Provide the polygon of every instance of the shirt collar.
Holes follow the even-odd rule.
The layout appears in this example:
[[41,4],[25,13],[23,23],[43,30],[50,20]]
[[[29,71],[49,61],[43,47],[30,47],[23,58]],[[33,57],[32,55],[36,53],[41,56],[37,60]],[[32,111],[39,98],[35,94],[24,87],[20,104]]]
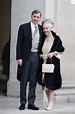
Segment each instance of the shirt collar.
[[31,25],[32,27],[37,26],[38,29],[38,25],[35,25],[35,24],[31,22]]

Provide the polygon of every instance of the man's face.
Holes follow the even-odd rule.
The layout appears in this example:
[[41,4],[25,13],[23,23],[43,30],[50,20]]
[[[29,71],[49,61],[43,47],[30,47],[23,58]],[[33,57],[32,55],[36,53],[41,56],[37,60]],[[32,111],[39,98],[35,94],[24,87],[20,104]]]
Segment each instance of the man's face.
[[35,25],[39,23],[40,17],[41,19],[40,13],[35,13],[31,16],[31,20]]

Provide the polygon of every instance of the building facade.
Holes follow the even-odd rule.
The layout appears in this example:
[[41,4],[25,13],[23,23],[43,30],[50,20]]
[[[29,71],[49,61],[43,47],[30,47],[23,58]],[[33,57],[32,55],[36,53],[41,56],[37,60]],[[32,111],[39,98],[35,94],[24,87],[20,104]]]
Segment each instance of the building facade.
[[[32,10],[37,9],[39,9],[42,13],[42,17],[40,23],[41,25],[41,21],[46,18],[49,18],[53,20],[55,25],[54,27],[54,31],[60,36],[63,42],[65,49],[65,51],[61,59],[61,71],[63,84],[61,89],[56,91],[55,94],[55,99],[60,100],[65,100],[65,101],[69,99],[74,98],[75,92],[75,59],[74,59],[75,54],[73,50],[74,50],[75,44],[75,12],[74,14],[75,9],[75,5],[73,4],[71,4],[71,0],[36,0],[38,1],[32,0],[0,0],[0,20],[0,33],[0,54],[5,41],[6,42],[10,33],[11,34],[11,38],[10,57],[10,77],[7,86],[7,94],[8,96],[12,96],[19,97],[19,83],[16,78],[17,70],[16,54],[16,50],[17,34],[19,25],[26,22],[30,21],[31,14]],[[38,84],[37,86],[37,98],[40,99],[43,95],[43,97],[45,100],[45,96],[44,91],[42,94],[42,90],[40,86]],[[40,93],[40,98],[39,96]]]

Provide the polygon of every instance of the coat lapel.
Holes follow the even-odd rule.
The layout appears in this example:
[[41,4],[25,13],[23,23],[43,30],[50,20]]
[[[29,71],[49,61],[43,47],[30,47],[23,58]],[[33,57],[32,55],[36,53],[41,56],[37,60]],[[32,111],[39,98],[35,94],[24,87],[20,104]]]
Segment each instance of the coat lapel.
[[40,37],[39,40],[39,47],[41,45],[42,39],[42,30],[40,25],[38,25],[39,29],[39,33]]
[[32,42],[32,35],[30,22],[27,24],[27,29],[28,37],[30,41],[31,44]]
[[38,25],[39,29],[40,39],[42,36],[42,30],[40,25]]
[[57,39],[56,34],[52,32],[53,38],[54,36],[54,41],[52,46],[50,52],[53,52],[56,48],[57,43]]
[[[30,41],[30,42],[32,46],[32,35],[30,21],[27,25],[27,31],[28,37]],[[40,47],[42,40],[42,30],[40,25],[38,25],[40,38],[39,41],[39,47]]]

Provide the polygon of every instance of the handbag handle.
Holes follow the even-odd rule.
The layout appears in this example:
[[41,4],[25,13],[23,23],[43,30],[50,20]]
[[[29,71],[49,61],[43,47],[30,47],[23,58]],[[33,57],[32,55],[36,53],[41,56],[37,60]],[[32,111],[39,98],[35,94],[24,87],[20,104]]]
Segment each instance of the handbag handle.
[[[46,60],[45,59],[43,63],[46,63],[48,61]],[[50,57],[51,65],[52,63],[52,59]]]
[[52,65],[52,59],[50,57],[51,63]]

